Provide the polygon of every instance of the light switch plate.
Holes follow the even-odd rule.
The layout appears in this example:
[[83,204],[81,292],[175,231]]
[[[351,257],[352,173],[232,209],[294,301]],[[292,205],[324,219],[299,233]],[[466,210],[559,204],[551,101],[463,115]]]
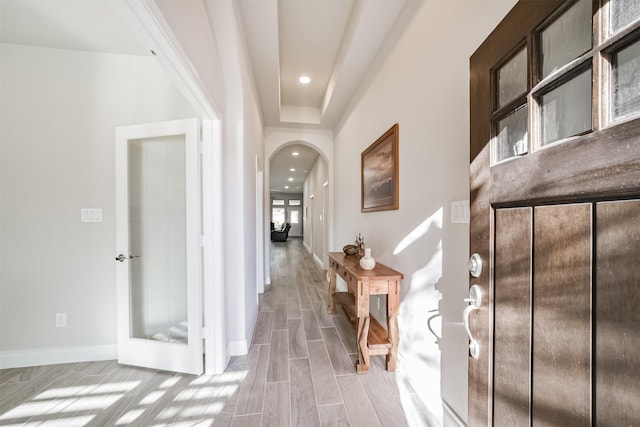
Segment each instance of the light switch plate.
[[56,313],[56,327],[61,328],[66,327],[67,325],[67,314],[65,313]]
[[81,208],[81,222],[86,223],[102,223],[102,208]]
[[470,223],[470,207],[469,200],[463,200],[461,201],[451,201],[451,223]]

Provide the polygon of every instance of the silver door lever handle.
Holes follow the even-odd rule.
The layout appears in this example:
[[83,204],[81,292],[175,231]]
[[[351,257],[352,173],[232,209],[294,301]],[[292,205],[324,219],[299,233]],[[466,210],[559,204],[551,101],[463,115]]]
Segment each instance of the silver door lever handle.
[[128,257],[123,254],[119,254],[115,259],[116,261],[123,262],[127,259],[141,258],[140,257],[140,255],[131,255]]
[[463,316],[464,326],[470,341],[469,346],[470,355],[475,359],[479,359],[480,347],[479,342],[473,337],[470,330],[469,321],[470,314],[471,312],[480,308],[482,303],[482,295],[481,288],[475,283],[470,289],[469,298],[465,298],[464,301],[470,304],[464,309]]

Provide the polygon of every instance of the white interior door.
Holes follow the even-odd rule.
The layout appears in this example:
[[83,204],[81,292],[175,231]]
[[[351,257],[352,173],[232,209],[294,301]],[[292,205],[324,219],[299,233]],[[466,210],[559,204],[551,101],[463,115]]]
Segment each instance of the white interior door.
[[182,120],[116,128],[116,229],[116,251],[118,306],[118,363],[200,375],[203,370],[202,331],[202,290],[200,234],[200,167],[198,141],[199,123],[197,119]]
[[302,237],[302,213],[301,206],[288,206],[288,221],[291,225],[291,228],[289,232],[289,236],[296,237]]

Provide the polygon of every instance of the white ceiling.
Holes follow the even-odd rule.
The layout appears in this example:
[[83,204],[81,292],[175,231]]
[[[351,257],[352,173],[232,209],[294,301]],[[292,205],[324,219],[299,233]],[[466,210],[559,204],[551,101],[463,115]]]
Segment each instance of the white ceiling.
[[[422,0],[235,0],[248,51],[250,63],[265,127],[304,127],[333,129],[351,101],[366,84],[400,35]],[[151,54],[137,40],[118,13],[117,8],[122,2],[110,0],[0,0],[0,42],[87,51],[143,55]],[[310,170],[317,157],[314,150],[301,145],[295,148],[302,154],[297,158],[290,157],[291,146],[277,153],[271,161],[271,189],[277,191],[299,191],[297,184],[304,181],[306,174],[300,171]],[[302,74],[311,77],[311,83],[305,86],[297,81]],[[296,168],[294,185],[289,185],[290,168]]]
[[[249,57],[265,126],[278,127],[305,127],[333,129],[351,101],[374,74],[376,66],[382,61],[413,15],[422,0],[236,0],[248,50]],[[307,160],[318,156],[291,158],[290,146],[273,155],[270,166],[270,186],[272,191],[296,191],[297,184],[286,189],[289,168],[293,167],[298,171],[310,170]],[[305,86],[297,80],[302,75],[310,76],[312,82]],[[314,150],[301,146],[301,152]],[[305,174],[295,180],[307,178]]]
[[7,43],[86,51],[141,55],[151,54],[143,48],[117,12],[116,2],[104,0],[0,0],[0,41]]
[[[316,161],[319,155],[315,150],[306,146],[299,144],[285,146],[277,155],[273,157],[270,164],[271,176],[270,185],[272,191],[296,193],[303,193],[304,182]],[[294,156],[293,153],[298,153],[298,156]]]
[[[236,0],[240,17],[243,27],[265,126],[300,126],[333,129],[351,100],[373,74],[378,63],[388,52],[399,36],[422,0]],[[311,77],[311,83],[305,86],[297,81],[302,74]]]

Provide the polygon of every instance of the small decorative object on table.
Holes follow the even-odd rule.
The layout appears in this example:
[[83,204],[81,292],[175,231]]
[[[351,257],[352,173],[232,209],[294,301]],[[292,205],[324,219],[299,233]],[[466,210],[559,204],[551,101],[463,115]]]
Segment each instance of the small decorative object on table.
[[376,263],[375,259],[371,256],[371,248],[365,248],[364,251],[364,256],[360,259],[359,264],[362,269],[367,270],[373,270],[375,267]]
[[343,248],[343,252],[347,255],[351,256],[353,255],[357,255],[358,253],[358,248],[354,245],[345,245]]
[[360,233],[357,234],[354,245],[356,247],[357,251],[357,255],[361,256],[360,257],[364,256],[364,250],[365,246],[364,239]]

